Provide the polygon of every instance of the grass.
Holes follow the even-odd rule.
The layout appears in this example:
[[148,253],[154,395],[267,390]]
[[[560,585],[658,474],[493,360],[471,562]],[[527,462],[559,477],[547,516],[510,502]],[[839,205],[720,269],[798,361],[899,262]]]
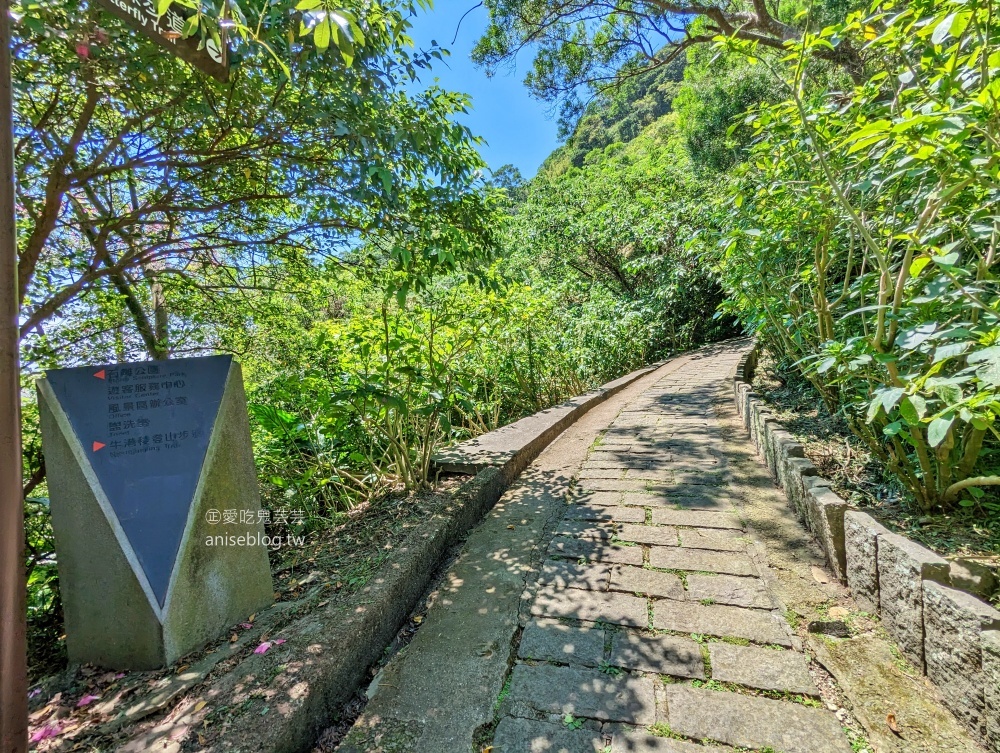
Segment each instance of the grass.
[[893,664],[904,674],[911,677],[917,677],[920,675],[909,661],[903,656],[895,642],[891,640],[887,640],[890,652],[893,657]]
[[675,739],[684,739],[682,736],[674,732],[668,724],[664,722],[660,722],[647,727],[647,731],[652,735],[657,737]]
[[656,568],[644,563],[643,569],[651,570],[657,572],[669,573],[677,576],[681,581],[686,591],[688,587],[687,578],[688,574],[686,571],[666,568]]
[[750,646],[751,642],[748,639],[740,637],[729,637],[727,636],[718,638],[718,641],[738,646],[744,646],[742,647]]
[[784,615],[786,620],[793,630],[793,631],[797,631],[800,625],[801,621],[800,616],[791,610],[787,610]]
[[618,667],[612,665],[605,661],[602,661],[598,667],[598,670],[602,673],[614,677],[618,677],[625,673]]
[[503,686],[494,704],[494,713],[497,713],[508,696],[510,692],[511,684],[511,677],[508,677]]
[[781,691],[759,689],[732,683],[711,679],[707,680],[692,680],[692,687],[722,692],[726,692],[749,696],[759,697],[790,702],[813,708],[822,708],[823,704],[818,699],[807,696]]

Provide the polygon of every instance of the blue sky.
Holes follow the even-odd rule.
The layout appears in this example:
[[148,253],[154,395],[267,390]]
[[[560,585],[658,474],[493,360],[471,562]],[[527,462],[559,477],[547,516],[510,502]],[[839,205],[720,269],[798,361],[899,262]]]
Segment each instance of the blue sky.
[[472,98],[472,111],[461,120],[477,135],[485,138],[488,143],[481,148],[482,155],[492,169],[510,163],[518,167],[526,179],[534,176],[541,163],[558,144],[556,119],[550,116],[548,105],[531,98],[522,82],[531,60],[526,56],[518,60],[516,69],[499,71],[491,80],[470,61],[470,52],[487,24],[488,14],[483,6],[471,10],[458,27],[459,18],[476,5],[477,0],[435,0],[433,11],[422,13],[415,18],[411,34],[418,48],[430,46],[432,39],[451,52],[451,56],[435,63],[432,73],[424,73],[422,83],[429,84],[436,80],[444,88],[469,94]]

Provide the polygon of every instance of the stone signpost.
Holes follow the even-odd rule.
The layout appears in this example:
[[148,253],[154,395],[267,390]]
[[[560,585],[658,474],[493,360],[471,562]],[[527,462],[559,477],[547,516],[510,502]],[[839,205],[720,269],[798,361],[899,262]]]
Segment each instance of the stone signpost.
[[[247,408],[240,367],[228,356],[205,357],[52,370],[38,384],[40,414],[69,660],[114,668],[147,669],[166,665],[221,635],[228,627],[271,603],[273,594],[251,446]],[[224,534],[227,545],[210,545]]]

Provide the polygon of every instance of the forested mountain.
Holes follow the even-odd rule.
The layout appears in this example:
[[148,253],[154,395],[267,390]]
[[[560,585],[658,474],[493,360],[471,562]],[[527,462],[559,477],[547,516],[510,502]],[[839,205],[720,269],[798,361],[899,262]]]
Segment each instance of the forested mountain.
[[541,172],[558,171],[569,164],[580,168],[588,152],[616,143],[623,143],[637,138],[646,127],[672,110],[672,105],[683,80],[684,58],[678,58],[668,64],[624,78],[613,87],[596,95],[587,106],[576,123],[564,121],[561,126],[567,141],[549,156],[541,168]]

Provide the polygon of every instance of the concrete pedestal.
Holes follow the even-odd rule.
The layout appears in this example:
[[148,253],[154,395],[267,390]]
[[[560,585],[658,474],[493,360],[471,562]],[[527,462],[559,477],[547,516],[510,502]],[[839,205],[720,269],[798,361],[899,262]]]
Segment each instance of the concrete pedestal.
[[41,422],[69,660],[119,669],[149,669],[167,665],[222,635],[231,626],[272,602],[273,593],[251,445],[247,408],[240,367],[228,355],[158,362],[123,364],[51,371],[38,384]]

